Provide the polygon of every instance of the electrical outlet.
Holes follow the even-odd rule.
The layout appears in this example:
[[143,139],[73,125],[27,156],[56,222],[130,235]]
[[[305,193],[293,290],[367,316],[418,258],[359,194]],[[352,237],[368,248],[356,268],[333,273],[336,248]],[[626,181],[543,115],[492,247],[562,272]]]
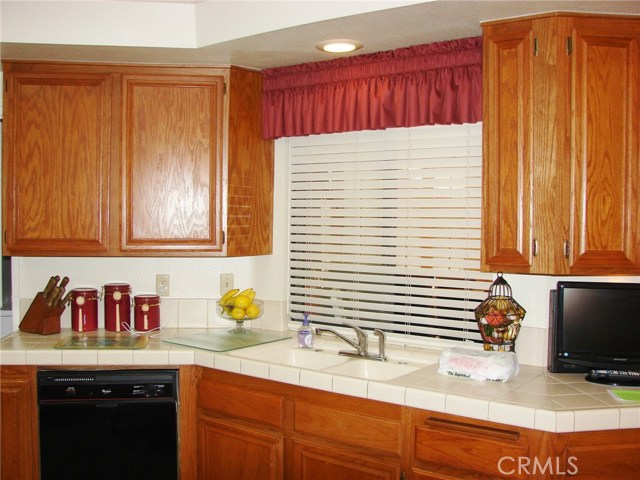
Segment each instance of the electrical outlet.
[[223,295],[230,290],[234,288],[234,275],[232,274],[221,274],[220,277],[220,293],[221,297]]
[[160,296],[170,296],[170,276],[167,274],[156,274],[156,294]]

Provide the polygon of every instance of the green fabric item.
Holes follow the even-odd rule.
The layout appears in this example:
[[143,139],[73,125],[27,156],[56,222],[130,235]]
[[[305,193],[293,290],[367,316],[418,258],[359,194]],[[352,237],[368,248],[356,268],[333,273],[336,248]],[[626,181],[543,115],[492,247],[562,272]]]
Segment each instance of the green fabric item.
[[630,401],[640,402],[640,390],[628,390],[614,389],[609,391],[614,395],[614,398],[617,397],[623,400]]

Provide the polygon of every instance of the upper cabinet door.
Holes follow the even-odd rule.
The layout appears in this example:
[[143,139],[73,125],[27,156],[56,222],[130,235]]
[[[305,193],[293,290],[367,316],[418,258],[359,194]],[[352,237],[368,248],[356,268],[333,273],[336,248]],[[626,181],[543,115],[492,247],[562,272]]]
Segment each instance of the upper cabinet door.
[[612,271],[619,273],[640,273],[640,159],[639,152],[640,127],[640,21],[576,18],[571,32],[574,93],[572,99],[574,113],[572,126],[574,151],[572,158],[573,180],[571,263],[571,273],[584,274]]
[[532,152],[533,107],[531,103],[533,83],[532,74],[533,35],[531,22],[524,21],[511,24],[486,27],[484,32],[483,153],[483,205],[482,234],[482,265],[489,270],[501,270],[526,273],[530,271],[532,263]]
[[13,72],[8,66],[5,72],[7,84],[3,146],[4,253],[8,255],[62,254],[79,255],[101,254],[109,250],[109,192],[111,124],[111,76],[107,74],[77,74],[30,72]]
[[223,248],[223,217],[222,212],[224,76],[148,75],[123,75],[122,176],[122,217],[121,250],[125,252],[142,252],[196,254],[221,252]]
[[640,126],[640,20],[625,17],[561,14],[544,14],[525,19],[490,22],[484,25],[483,213],[482,268],[491,271],[556,275],[599,275],[640,273]]

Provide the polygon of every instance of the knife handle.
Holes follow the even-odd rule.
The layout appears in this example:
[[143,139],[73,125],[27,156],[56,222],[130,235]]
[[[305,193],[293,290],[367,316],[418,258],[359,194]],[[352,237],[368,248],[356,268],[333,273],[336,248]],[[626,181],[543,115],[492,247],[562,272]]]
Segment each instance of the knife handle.
[[54,287],[48,299],[47,304],[49,306],[59,306],[60,299],[61,299],[65,291],[65,288],[69,281],[69,278],[65,276],[58,286]]
[[47,297],[49,293],[54,287],[56,285],[60,278],[59,276],[51,276],[43,291],[44,296]]
[[73,292],[71,291],[69,291],[60,302],[60,306],[63,306],[67,304],[67,302],[69,302]]
[[51,291],[50,295],[46,298],[46,302],[47,306],[51,307],[54,306],[61,296],[63,292],[64,291],[60,288],[61,287],[55,286]]

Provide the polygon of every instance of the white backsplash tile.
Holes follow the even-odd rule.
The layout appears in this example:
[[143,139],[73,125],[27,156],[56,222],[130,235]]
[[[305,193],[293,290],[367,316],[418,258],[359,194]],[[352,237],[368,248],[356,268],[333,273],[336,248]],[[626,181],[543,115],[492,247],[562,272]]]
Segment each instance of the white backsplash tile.
[[176,299],[161,297],[160,310],[160,323],[161,327],[166,328],[178,328],[178,309],[180,301]]
[[178,322],[179,328],[206,328],[208,323],[207,310],[207,300],[203,299],[183,299],[179,301],[178,308]]

